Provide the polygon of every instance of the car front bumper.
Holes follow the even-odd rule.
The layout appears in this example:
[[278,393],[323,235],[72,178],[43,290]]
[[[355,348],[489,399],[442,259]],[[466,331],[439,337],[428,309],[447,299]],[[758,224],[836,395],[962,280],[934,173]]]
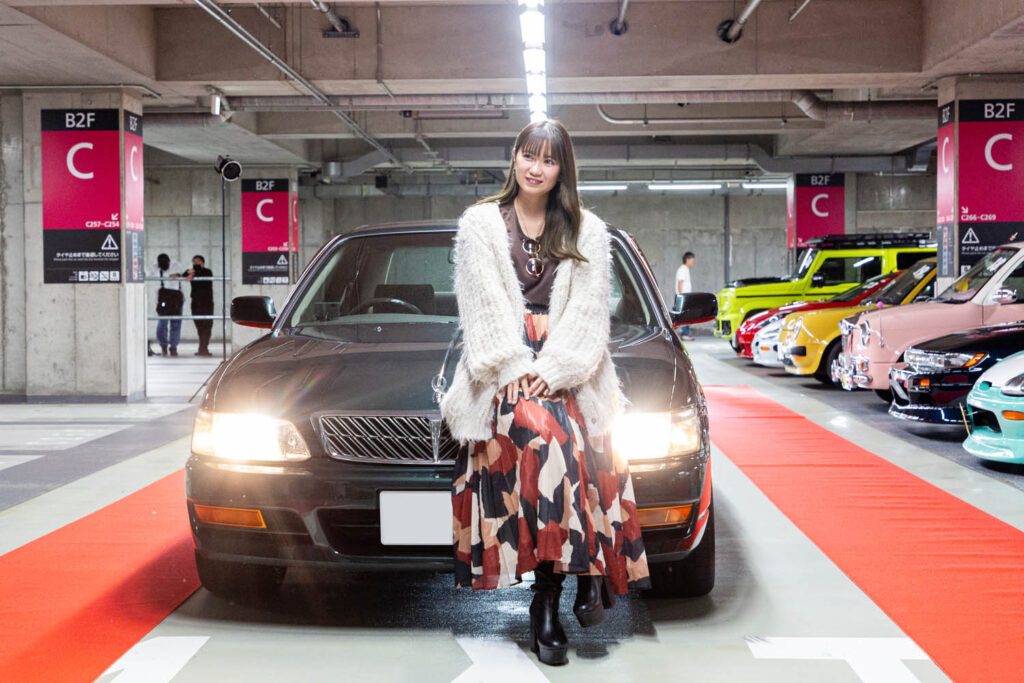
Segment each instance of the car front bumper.
[[899,419],[937,424],[963,425],[964,419],[964,408],[966,397],[979,373],[920,373],[908,368],[890,370],[889,375],[890,388],[893,394],[893,401],[889,409],[889,414]]
[[[411,466],[352,463],[321,457],[284,466],[241,465],[193,455],[186,464],[186,491],[189,518],[196,551],[208,559],[281,566],[299,565],[374,570],[453,571],[453,549],[451,545],[381,545],[379,496],[382,491],[451,491],[452,465]],[[684,458],[635,465],[632,477],[638,508],[692,504],[686,524],[642,529],[648,562],[682,559],[695,547],[707,518],[706,509],[710,499],[710,475],[707,454],[698,453]],[[267,528],[256,529],[204,523],[197,518],[196,505],[260,510]]]
[[1024,411],[1024,399],[1006,396],[996,387],[983,387],[982,383],[975,387],[967,397],[967,413],[972,426],[971,433],[963,444],[966,451],[979,458],[987,460],[1010,463],[1024,464],[1024,421],[1006,419],[1003,415],[1004,410]]

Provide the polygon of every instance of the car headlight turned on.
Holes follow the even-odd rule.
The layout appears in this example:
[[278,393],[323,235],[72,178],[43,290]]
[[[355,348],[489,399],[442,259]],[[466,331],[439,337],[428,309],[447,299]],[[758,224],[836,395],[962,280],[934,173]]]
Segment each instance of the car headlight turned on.
[[240,462],[295,462],[310,459],[310,453],[303,439],[293,424],[287,421],[254,414],[217,413],[200,410],[195,418],[191,444],[191,451],[198,455]]
[[653,460],[689,454],[698,451],[701,446],[701,429],[699,416],[694,408],[675,412],[629,413],[622,415],[616,422],[612,430],[612,445],[615,452],[631,461]]

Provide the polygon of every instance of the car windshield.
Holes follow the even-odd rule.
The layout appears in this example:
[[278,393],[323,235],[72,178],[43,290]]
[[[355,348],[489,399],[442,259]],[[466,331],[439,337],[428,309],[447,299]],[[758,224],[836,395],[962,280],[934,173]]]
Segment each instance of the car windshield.
[[987,255],[939,295],[935,300],[947,303],[963,303],[972,299],[986,282],[1008,261],[1017,253],[1018,249],[1010,247],[1000,247]]
[[935,269],[936,265],[935,261],[920,261],[905,270],[891,282],[882,288],[865,303],[879,303],[889,306],[901,305],[906,298],[919,284],[925,278]]
[[[354,328],[367,324],[417,324],[423,328],[423,323],[452,324],[459,320],[453,281],[454,265],[453,231],[427,231],[418,233],[397,233],[354,237],[341,242],[317,270],[309,272],[300,287],[297,302],[284,326],[292,333],[334,340],[349,340],[361,338]],[[650,303],[644,296],[635,274],[617,242],[614,249],[610,308],[613,337],[623,333],[615,327],[656,325]],[[387,337],[396,341],[411,341],[422,336],[411,332]],[[426,337],[437,336],[423,329]]]
[[797,280],[801,279],[807,274],[817,255],[818,250],[814,248],[805,248],[798,256],[795,269],[790,275],[791,279]]
[[879,282],[889,277],[891,274],[884,274],[873,277],[861,285],[839,294],[831,299],[832,302],[841,302],[845,303],[854,301],[878,285]]

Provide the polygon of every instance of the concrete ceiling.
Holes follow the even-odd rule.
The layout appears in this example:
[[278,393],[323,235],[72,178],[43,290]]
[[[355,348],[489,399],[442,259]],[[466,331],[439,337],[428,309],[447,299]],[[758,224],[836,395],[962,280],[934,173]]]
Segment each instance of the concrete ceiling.
[[[205,163],[222,152],[255,163],[287,163],[320,169],[326,161],[363,176],[401,165],[419,174],[505,167],[511,137],[528,121],[516,4],[513,0],[414,1],[350,2],[334,7],[360,37],[324,38],[328,20],[307,1],[257,5],[234,0],[218,3],[275,58],[331,98],[341,115],[332,112],[193,1],[99,0],[70,6],[54,0],[0,1],[0,86],[17,87],[131,85],[143,96],[147,144],[179,159]],[[721,159],[721,150],[755,149],[740,163],[750,169],[811,167],[817,157],[822,167],[836,168],[837,157],[900,157],[935,138],[936,81],[957,74],[1016,74],[1024,63],[1024,0],[812,0],[791,22],[796,0],[766,0],[758,7],[739,41],[730,45],[718,39],[715,27],[744,6],[732,0],[666,0],[628,3],[626,33],[615,36],[608,28],[620,9],[617,3],[562,0],[546,4],[549,114],[565,123],[582,148],[629,150],[630,159],[597,154],[580,168],[610,177],[619,169],[680,167],[735,168],[736,159]],[[829,115],[810,118],[789,94],[810,92],[833,110]],[[210,121],[210,88],[224,92],[233,111],[228,121]],[[851,116],[857,106],[892,101],[921,105]],[[666,155],[706,153],[707,159],[669,159]]]

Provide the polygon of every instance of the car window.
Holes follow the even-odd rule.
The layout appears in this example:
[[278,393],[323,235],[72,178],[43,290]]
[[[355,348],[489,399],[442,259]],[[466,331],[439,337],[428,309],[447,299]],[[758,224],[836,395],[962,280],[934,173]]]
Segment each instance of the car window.
[[1016,296],[1016,303],[1024,301],[1024,262],[1010,273],[1000,286],[1001,289],[1008,289],[1014,292]]
[[814,261],[819,251],[813,248],[806,248],[799,254],[793,271],[791,275],[792,279],[799,280],[806,276]]
[[1011,258],[1016,255],[1018,249],[1010,247],[1001,247],[989,253],[953,283],[937,297],[938,301],[949,303],[963,303],[972,299],[986,282]]
[[[918,262],[905,270],[890,283],[874,294],[866,303],[879,303],[892,306],[902,304],[904,300],[920,283],[924,279],[930,276],[936,268],[935,260]],[[933,279],[925,289],[930,293],[934,283]],[[923,297],[927,293],[923,291],[918,295]]]
[[920,252],[907,252],[905,251],[896,253],[896,270],[902,270],[907,268],[918,262],[923,256],[927,256],[929,254],[923,254]]
[[864,282],[881,273],[881,256],[850,256],[848,257],[829,257],[824,260],[815,274],[815,278],[822,277],[823,281],[819,286],[825,286],[856,282]]
[[891,273],[884,275],[879,275],[870,279],[862,285],[852,288],[833,297],[829,301],[844,303],[852,302],[879,285],[885,279],[891,277]]
[[[355,237],[342,242],[323,266],[308,275],[309,284],[301,293],[285,326],[317,331],[317,336],[333,336],[329,328],[347,324],[374,322],[452,322],[458,319],[458,312],[453,283],[454,263],[453,232],[425,232]],[[648,326],[654,324],[653,311],[621,246],[613,242],[610,308],[612,325]]]
[[628,325],[647,326],[652,324],[652,313],[650,307],[645,299],[632,271],[629,267],[625,256],[617,245],[613,250],[610,307],[612,325]]
[[441,321],[457,318],[453,279],[453,234],[448,232],[385,235],[358,237],[342,242],[323,267],[313,275],[313,282],[303,293],[289,320],[289,326],[319,325],[352,322],[368,322],[372,319],[400,321],[415,315],[417,321],[428,319]]

